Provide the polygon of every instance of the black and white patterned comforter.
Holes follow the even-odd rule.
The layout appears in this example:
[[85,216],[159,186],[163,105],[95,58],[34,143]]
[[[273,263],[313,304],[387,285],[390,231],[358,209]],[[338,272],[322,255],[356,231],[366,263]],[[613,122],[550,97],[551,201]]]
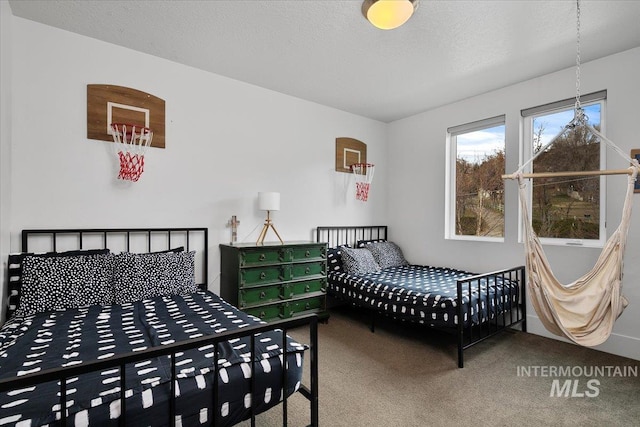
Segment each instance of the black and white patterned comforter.
[[[357,275],[333,271],[328,274],[328,291],[331,295],[359,306],[370,308],[389,315],[393,318],[410,321],[437,327],[455,327],[458,323],[457,301],[457,280],[474,275],[465,271],[438,267],[411,265],[382,268],[380,271]],[[487,290],[486,280],[481,282],[482,293],[479,298],[477,292],[471,291],[471,304],[469,297],[470,293],[467,288],[463,289],[463,314],[465,327],[470,320],[475,325],[511,307],[510,301],[514,303],[518,301],[518,289],[516,283],[497,279],[496,283],[491,279]],[[477,282],[472,285],[472,290],[478,286]]]
[[[190,295],[158,297],[140,302],[109,306],[99,306],[42,313],[8,322],[0,331],[0,378],[9,378],[56,367],[78,364],[84,361],[108,358],[114,355],[246,327],[260,323],[259,319],[247,315],[226,303],[213,293],[201,291]],[[218,425],[232,425],[248,417],[251,404],[250,385],[251,381],[250,338],[223,342],[219,345],[218,384],[219,407],[213,413],[213,345],[176,354],[177,373],[176,426],[211,424],[216,413]],[[161,357],[126,366],[127,425],[168,425],[169,417],[168,397],[171,369],[169,357]],[[94,425],[99,426],[117,425],[120,408],[120,392],[119,369],[113,369],[72,378],[68,382],[67,421],[76,426]],[[0,394],[0,425],[34,426],[52,424],[60,417],[58,384],[47,383],[31,388]],[[256,335],[255,380],[256,414],[277,404],[282,398],[282,332],[278,330]],[[300,388],[304,347],[288,338],[287,396]]]

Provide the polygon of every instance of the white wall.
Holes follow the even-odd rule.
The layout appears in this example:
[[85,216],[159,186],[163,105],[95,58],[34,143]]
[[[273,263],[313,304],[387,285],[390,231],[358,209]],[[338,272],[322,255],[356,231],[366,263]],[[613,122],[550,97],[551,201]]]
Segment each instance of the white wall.
[[[258,191],[280,191],[282,209],[271,216],[284,240],[309,240],[316,225],[385,223],[385,186],[373,187],[368,204],[356,201],[349,185],[349,174],[335,172],[335,137],[352,137],[367,143],[369,159],[377,163],[376,181],[385,182],[386,124],[288,96],[117,46],[19,18],[13,16],[12,39],[14,54],[12,61],[12,177],[11,234],[16,237],[23,228],[89,227],[206,226],[210,233],[210,290],[219,290],[219,243],[230,242],[230,229],[225,226],[233,214],[240,220],[239,241],[256,242],[266,214],[256,208]],[[113,143],[86,139],[86,85],[91,83],[120,85],[150,93],[166,100],[166,149],[151,148],[145,157],[145,170],[139,182],[129,185],[117,180],[116,159],[111,150]],[[266,240],[276,240],[271,231]],[[19,250],[17,239],[11,250]]]
[[[412,262],[443,265],[481,272],[524,264],[523,245],[517,242],[518,226],[518,199],[516,182],[506,182],[506,234],[504,243],[488,243],[448,240],[444,239],[445,168],[446,128],[506,113],[506,135],[507,173],[517,169],[521,124],[520,110],[575,96],[575,69],[571,68],[425,112],[393,123],[389,125],[388,185],[389,205],[393,207],[390,217],[390,232],[393,239],[399,242]],[[606,135],[626,152],[640,147],[638,124],[640,116],[640,86],[636,72],[640,65],[640,47],[582,65],[582,94],[607,89]],[[640,196],[636,196],[625,260],[624,293],[631,303],[616,324],[612,337],[597,349],[640,360]],[[596,249],[551,246],[545,248],[555,273],[566,284],[592,269],[600,250]],[[618,176],[607,179],[607,202],[608,234],[612,233],[619,224],[626,185],[626,177]],[[531,332],[552,337],[541,324],[533,309],[528,305],[528,325]],[[621,157],[609,150],[607,158],[609,168],[623,168],[627,166]]]
[[[11,85],[11,11],[8,1],[0,0],[0,273],[1,283],[7,275],[7,258],[10,251],[10,242],[11,220],[10,212],[11,188],[11,97],[12,90]],[[6,293],[2,291],[0,298],[0,320],[2,318],[6,301]]]

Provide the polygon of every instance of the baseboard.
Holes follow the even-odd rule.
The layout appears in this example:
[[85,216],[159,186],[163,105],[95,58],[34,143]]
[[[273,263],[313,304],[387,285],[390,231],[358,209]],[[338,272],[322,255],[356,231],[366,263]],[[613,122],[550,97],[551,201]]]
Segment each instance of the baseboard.
[[[640,360],[640,339],[623,335],[612,333],[608,340],[602,344],[591,348],[600,351],[636,360]],[[566,338],[555,335],[546,330],[546,329],[538,317],[533,315],[527,315],[527,332],[575,345],[577,345]]]

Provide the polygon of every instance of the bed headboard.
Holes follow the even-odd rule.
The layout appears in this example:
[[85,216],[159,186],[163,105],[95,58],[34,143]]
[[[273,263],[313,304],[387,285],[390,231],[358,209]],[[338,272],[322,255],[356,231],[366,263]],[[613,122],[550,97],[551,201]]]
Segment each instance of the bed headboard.
[[206,289],[208,282],[208,228],[198,227],[200,228],[137,228],[73,229],[39,229],[23,230],[21,234],[22,252],[44,252],[51,251],[56,252],[80,249],[110,249],[113,253],[124,252],[148,253],[150,252],[167,250],[173,248],[183,246],[186,251],[196,251],[196,282],[200,288]]
[[[110,249],[112,253],[126,252],[145,253],[163,251],[179,247],[184,247],[185,251],[195,251],[195,281],[200,289],[206,290],[208,283],[208,228],[102,228],[80,229],[31,229],[23,230],[21,234],[21,252],[58,252],[78,250],[101,249]],[[10,264],[8,270],[8,288],[7,315],[16,308],[18,290],[12,288],[12,284],[21,271],[21,266]]]
[[355,248],[358,240],[368,240],[387,239],[388,226],[318,226],[316,230],[316,242],[327,242],[329,248],[347,244]]

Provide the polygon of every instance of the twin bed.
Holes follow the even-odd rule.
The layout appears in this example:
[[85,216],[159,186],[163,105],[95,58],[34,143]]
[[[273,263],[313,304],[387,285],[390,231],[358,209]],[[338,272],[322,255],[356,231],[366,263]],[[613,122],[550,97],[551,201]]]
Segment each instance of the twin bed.
[[464,365],[464,350],[506,329],[520,324],[522,330],[526,332],[525,269],[520,267],[479,275],[460,270],[440,267],[409,265],[399,247],[387,239],[387,226],[347,226],[327,227],[321,226],[316,228],[316,241],[328,243],[328,292],[330,296],[356,306],[368,309],[375,315],[379,314],[403,321],[416,323],[454,333],[457,341],[458,365],[461,369]]
[[[298,391],[309,400],[310,425],[318,426],[317,345],[317,317],[312,315],[267,324],[238,310],[207,290],[208,233],[206,228],[140,229],[26,230],[22,232],[22,254],[11,254],[9,262],[8,320],[0,330],[0,425],[101,425],[198,425],[229,426],[248,419],[255,425],[256,415],[282,403],[282,425],[287,425],[287,398]],[[304,325],[309,327],[309,345],[297,343],[286,332]],[[308,356],[310,385],[302,385],[304,353]]]

